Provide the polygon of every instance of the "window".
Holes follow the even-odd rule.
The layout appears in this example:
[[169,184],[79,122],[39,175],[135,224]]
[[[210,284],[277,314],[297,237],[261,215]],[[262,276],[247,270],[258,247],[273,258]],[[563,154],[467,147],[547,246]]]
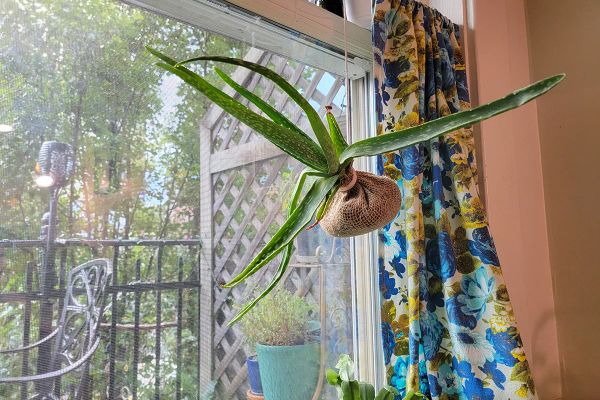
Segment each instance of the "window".
[[[327,104],[344,126],[347,103],[343,58],[335,52],[243,12],[214,3],[190,1],[183,3],[160,2],[166,9],[146,9],[113,0],[5,0],[0,7],[0,195],[0,349],[31,346],[71,319],[61,313],[71,301],[89,306],[91,300],[82,281],[69,282],[70,274],[90,259],[107,258],[113,271],[106,285],[106,299],[97,333],[89,328],[92,317],[84,312],[75,316],[82,333],[59,332],[50,342],[12,354],[0,354],[0,379],[55,372],[58,359],[82,360],[81,367],[61,377],[13,384],[0,383],[1,398],[25,398],[45,390],[66,397],[81,389],[92,399],[206,398],[245,399],[248,387],[246,357],[253,353],[238,325],[226,325],[248,292],[265,284],[275,271],[276,260],[249,284],[225,291],[218,284],[239,272],[282,223],[285,201],[301,167],[199,94],[153,65],[154,59],[143,46],[152,45],[180,59],[200,54],[239,57],[269,66],[289,79],[322,115]],[[333,366],[340,353],[353,353],[356,347],[353,266],[355,243],[325,236],[318,227],[299,236],[296,253],[283,286],[312,306],[313,334],[323,353],[322,368]],[[225,65],[217,65],[239,83],[252,90],[310,133],[306,117],[272,83],[249,71]],[[71,173],[67,161],[63,180],[36,184],[34,171],[43,143],[53,141],[72,145],[72,153],[56,144],[55,150],[75,163]],[[223,87],[210,62],[193,66],[213,84]],[[313,386],[321,399],[335,399],[335,393],[321,381]],[[357,98],[367,98],[363,86],[356,84],[352,89]],[[353,61],[349,66],[352,77],[365,72]],[[62,351],[56,338],[75,338]],[[97,337],[99,346],[84,357]],[[368,124],[358,118],[352,124]]]

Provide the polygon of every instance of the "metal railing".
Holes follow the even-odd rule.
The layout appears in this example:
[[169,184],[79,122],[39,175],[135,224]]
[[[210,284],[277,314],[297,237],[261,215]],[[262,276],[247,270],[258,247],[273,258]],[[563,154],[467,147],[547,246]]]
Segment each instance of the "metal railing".
[[[183,353],[184,328],[198,344],[199,299],[200,291],[199,270],[200,240],[89,240],[69,239],[55,241],[51,262],[44,262],[48,249],[45,240],[0,240],[0,266],[9,267],[25,264],[26,268],[12,272],[24,275],[18,290],[6,291],[0,277],[0,307],[12,303],[21,304],[22,322],[10,336],[20,337],[23,347],[36,340],[34,330],[37,321],[38,337],[56,323],[56,311],[62,309],[65,292],[65,278],[69,269],[89,259],[100,256],[110,258],[113,265],[112,280],[107,288],[108,304],[101,326],[102,344],[93,358],[89,376],[89,398],[118,399],[125,397],[137,398],[173,398],[177,400],[198,396],[199,388],[183,387],[182,382],[197,382],[197,375],[184,380],[184,375],[199,371],[199,356],[191,355],[189,345]],[[166,384],[173,384],[165,378],[163,357],[168,354],[171,360],[174,346],[174,360],[174,390],[164,394]],[[147,362],[141,359],[153,358],[152,381],[153,391],[147,381],[139,382],[139,366],[149,367]],[[25,376],[32,372],[29,354],[24,354],[19,371],[10,371]],[[21,384],[19,398],[26,399],[35,391],[32,384]],[[170,348],[165,350],[164,334],[170,329],[175,330],[174,342],[166,345]],[[40,348],[36,370],[43,370],[45,352]],[[154,343],[149,355],[150,344],[142,341],[142,335],[153,335]],[[126,370],[126,379],[118,371]],[[173,379],[173,371],[169,371],[169,380]],[[154,396],[148,397],[148,391],[152,391]],[[144,396],[139,393],[145,389]],[[122,356],[126,352],[130,357]]]

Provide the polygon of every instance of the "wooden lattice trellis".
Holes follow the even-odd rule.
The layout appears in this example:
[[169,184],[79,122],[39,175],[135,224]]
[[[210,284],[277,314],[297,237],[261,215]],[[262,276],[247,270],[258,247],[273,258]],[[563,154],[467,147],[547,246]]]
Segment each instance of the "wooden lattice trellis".
[[[227,327],[227,323],[235,313],[231,300],[241,297],[246,288],[242,285],[231,289],[222,289],[215,283],[229,280],[239,272],[268,240],[283,220],[283,201],[291,189],[301,165],[217,107],[211,107],[201,123],[201,232],[203,243],[201,262],[202,275],[200,339],[201,387],[205,387],[213,380],[219,381],[220,398],[227,399],[231,398],[244,399],[246,386],[246,356],[242,336],[237,327]],[[330,74],[258,49],[252,48],[244,59],[267,65],[282,75],[301,92],[323,116],[327,105],[332,105],[334,115],[340,116],[343,110],[332,101],[344,91],[343,80]],[[245,69],[239,68],[234,72],[233,78],[268,101],[277,109],[309,133],[310,129],[307,119],[296,105],[270,81]],[[318,287],[319,275],[318,268],[300,268],[297,258],[294,268],[290,268],[285,281],[287,286],[316,302],[319,297]],[[271,278],[279,261],[275,259],[269,267],[261,270],[254,282],[262,283]],[[339,123],[345,124],[343,116]]]

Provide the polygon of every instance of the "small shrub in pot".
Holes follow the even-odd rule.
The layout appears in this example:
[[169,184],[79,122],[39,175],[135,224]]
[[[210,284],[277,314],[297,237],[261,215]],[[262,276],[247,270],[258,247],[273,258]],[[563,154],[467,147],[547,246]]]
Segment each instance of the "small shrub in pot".
[[318,341],[315,336],[314,325],[312,318],[315,312],[315,307],[302,298],[284,289],[276,289],[246,315],[240,322],[242,331],[248,343],[255,348],[258,356],[263,393],[266,400],[286,399],[291,400],[310,400],[317,385],[320,368],[320,357]]

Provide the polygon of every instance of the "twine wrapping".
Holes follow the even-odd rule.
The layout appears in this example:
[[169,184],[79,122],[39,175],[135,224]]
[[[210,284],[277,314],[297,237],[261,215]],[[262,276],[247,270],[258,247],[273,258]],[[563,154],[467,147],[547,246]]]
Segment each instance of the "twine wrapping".
[[401,195],[396,182],[386,176],[378,176],[362,171],[356,171],[350,167],[339,188],[319,224],[324,231],[333,236],[340,237],[349,237],[364,234],[382,228],[395,218],[401,206]]

